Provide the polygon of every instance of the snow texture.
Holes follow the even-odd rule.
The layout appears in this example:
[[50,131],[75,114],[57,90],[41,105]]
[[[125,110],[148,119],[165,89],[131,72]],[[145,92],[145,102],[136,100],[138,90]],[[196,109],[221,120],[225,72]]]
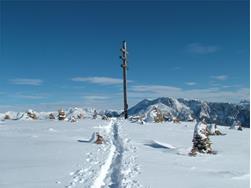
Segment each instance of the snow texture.
[[[143,125],[115,118],[108,120],[94,119],[90,118],[81,119],[77,122],[47,120],[15,121],[0,121],[0,145],[1,149],[0,162],[0,188],[55,188],[59,187],[72,188],[129,188],[150,187],[167,188],[165,187],[188,188],[220,188],[224,187],[231,188],[239,187],[244,188],[249,188],[249,140],[250,134],[249,129],[245,128],[241,131],[218,125],[218,129],[227,134],[226,136],[215,136],[210,138],[218,155],[202,154],[192,158],[187,154],[191,151],[195,122],[182,122],[178,124],[167,122],[159,124],[155,123],[147,123]],[[104,138],[105,143],[100,145],[94,144],[96,131]]]

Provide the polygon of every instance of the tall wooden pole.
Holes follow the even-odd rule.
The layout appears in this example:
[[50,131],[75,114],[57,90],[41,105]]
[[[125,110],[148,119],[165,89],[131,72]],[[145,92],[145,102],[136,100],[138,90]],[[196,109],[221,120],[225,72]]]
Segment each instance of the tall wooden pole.
[[123,41],[121,50],[122,54],[123,55],[119,57],[122,59],[122,62],[121,66],[123,70],[123,85],[124,101],[124,118],[127,119],[128,117],[128,111],[127,94],[127,72],[126,74],[127,68],[127,54],[128,54],[127,50],[126,41]]

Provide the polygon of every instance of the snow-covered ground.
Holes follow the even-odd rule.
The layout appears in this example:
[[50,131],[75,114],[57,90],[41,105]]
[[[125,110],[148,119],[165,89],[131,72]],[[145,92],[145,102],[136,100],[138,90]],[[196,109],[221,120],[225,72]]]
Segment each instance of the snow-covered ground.
[[[218,151],[217,155],[202,155],[191,157],[187,155],[191,148],[193,132],[195,123],[183,122],[179,124],[169,123],[147,123],[143,125],[127,121],[114,119],[106,121],[99,120],[84,119],[74,123],[63,121],[50,120],[16,121],[0,121],[0,146],[1,150],[0,161],[0,188],[35,188],[80,187],[88,188],[111,187],[115,188],[124,187],[143,187],[164,188],[168,187],[185,188],[220,188],[224,187],[231,188],[249,188],[249,128],[242,131],[232,130],[219,126],[219,129],[228,135],[222,136],[210,136],[213,149]],[[99,145],[93,144],[95,132],[99,132],[105,138],[105,144]]]

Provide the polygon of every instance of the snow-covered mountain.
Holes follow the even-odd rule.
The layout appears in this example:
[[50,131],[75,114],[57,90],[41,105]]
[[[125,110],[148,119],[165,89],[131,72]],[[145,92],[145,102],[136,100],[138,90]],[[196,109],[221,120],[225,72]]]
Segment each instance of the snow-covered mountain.
[[177,118],[182,121],[187,121],[193,119],[200,119],[201,117],[205,117],[208,123],[214,123],[229,126],[233,124],[233,122],[237,120],[241,122],[242,126],[250,127],[250,112],[249,101],[241,101],[239,104],[225,103],[208,102],[197,100],[189,100],[180,98],[178,99],[166,97],[158,98],[154,100],[149,100],[145,99],[134,106],[134,107],[130,108],[128,112],[130,116],[139,116],[147,118],[152,111],[157,108],[163,114],[166,119],[170,119]]
[[[146,99],[140,102],[131,108],[130,108],[128,112],[130,116],[139,118],[145,121],[149,122],[154,121],[155,116],[160,113],[162,114],[165,120],[172,120],[177,119],[181,121],[190,121],[195,119],[199,119],[202,117],[206,118],[208,123],[215,123],[220,125],[231,126],[235,121],[239,121],[243,127],[250,127],[250,106],[249,101],[242,101],[238,104],[224,103],[207,102],[198,100],[189,100],[180,98],[178,99],[165,97],[152,100],[148,100]],[[111,110],[105,110],[99,111],[92,108],[85,109],[81,108],[70,108],[65,110],[65,120],[74,121],[78,119],[89,118],[93,118],[94,112],[100,117],[104,116],[111,117],[119,117],[122,113],[117,111]],[[0,113],[0,120],[32,120],[36,119],[40,120],[51,119],[57,119],[58,115],[58,111],[48,112],[37,112],[33,110],[28,110],[25,112],[15,112],[11,111],[4,113]]]

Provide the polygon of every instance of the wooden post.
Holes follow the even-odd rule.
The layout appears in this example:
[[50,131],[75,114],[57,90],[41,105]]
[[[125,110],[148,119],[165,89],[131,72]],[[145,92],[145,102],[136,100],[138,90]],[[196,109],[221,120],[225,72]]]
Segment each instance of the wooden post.
[[123,84],[124,100],[124,118],[127,119],[128,117],[128,111],[127,94],[127,72],[126,74],[127,68],[127,54],[128,54],[127,50],[126,41],[123,41],[121,50],[122,54],[123,55],[119,57],[122,59],[122,62],[121,66],[123,70]]

